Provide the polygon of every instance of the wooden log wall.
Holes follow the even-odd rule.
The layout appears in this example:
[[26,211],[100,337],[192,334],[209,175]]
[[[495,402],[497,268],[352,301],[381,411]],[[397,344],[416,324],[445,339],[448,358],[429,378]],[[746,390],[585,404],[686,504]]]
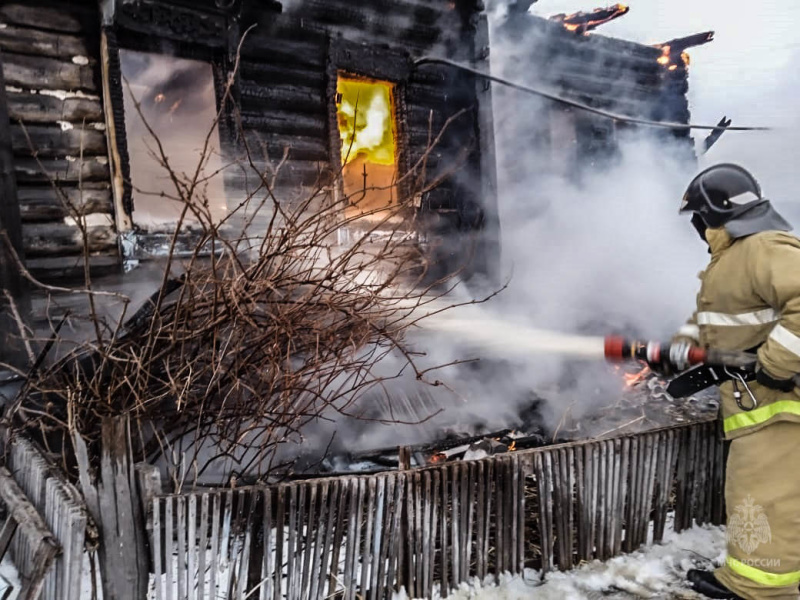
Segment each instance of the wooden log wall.
[[724,448],[715,421],[614,439],[585,442],[506,454],[481,460],[361,477],[344,477],[283,485],[156,496],[146,502],[156,599],[216,598],[313,599],[339,594],[344,599],[390,599],[393,591],[404,586],[410,597],[431,597],[435,585],[445,593],[474,577],[521,572],[524,568],[569,569],[584,561],[607,558],[661,540],[671,511],[677,531],[699,523],[721,523],[724,518],[723,494]]
[[[688,123],[690,119],[688,100],[688,71],[681,61],[673,71],[658,62],[663,52],[658,48],[607,37],[593,33],[587,36],[570,33],[560,24],[527,14],[515,14],[500,29],[500,37],[508,51],[514,49],[514,57],[503,62],[501,75],[534,87],[551,91],[565,98],[623,115],[660,121]],[[526,151],[530,152],[538,146],[545,150],[548,146],[547,133],[542,134],[541,123],[548,110],[563,111],[563,107],[556,105],[543,106],[539,100],[515,91],[501,89],[496,107],[497,118],[517,118],[511,132],[527,141]],[[618,146],[617,133],[625,128],[607,119],[572,111],[577,133],[575,148],[579,165],[602,165],[616,154]],[[682,156],[694,160],[694,149],[689,129],[657,131],[653,134],[676,142]],[[508,177],[512,179],[522,176],[525,169],[551,170],[551,166],[543,159],[540,166],[526,162],[518,167],[508,166]],[[525,114],[536,114],[535,122],[526,122]]]
[[[22,438],[15,438],[8,446],[7,465],[11,474],[51,531],[61,550],[45,576],[39,598],[43,600],[71,600],[81,598],[84,568],[88,569],[88,558],[85,552],[87,513],[79,492],[55,469],[49,465],[40,451],[30,442]],[[15,563],[20,570],[33,569],[38,559],[30,554],[30,546],[21,538],[11,547]]]
[[[275,184],[282,200],[302,186],[313,189],[329,180],[330,167],[327,119],[329,99],[326,94],[325,67],[328,46],[326,35],[321,32],[302,30],[286,18],[278,18],[271,26],[260,25],[249,34],[242,48],[239,90],[242,128],[247,144],[257,169],[271,175],[286,153],[287,160],[280,168]],[[261,183],[255,178],[229,177],[226,182],[227,189],[244,193]],[[241,152],[244,148],[240,144],[237,149]]]
[[[337,69],[350,70],[332,60],[330,47],[340,39],[360,45],[364,60],[354,61],[353,73],[397,82],[391,75],[403,60],[397,53],[405,53],[406,59],[436,53],[469,62],[475,59],[478,4],[469,1],[424,3],[413,0],[389,0],[355,3],[338,0],[305,0],[291,5],[285,14],[264,16],[264,10],[253,3],[246,3],[241,25],[242,30],[257,22],[243,45],[239,86],[242,128],[249,146],[258,156],[257,167],[262,170],[268,163],[277,164],[288,150],[288,161],[282,168],[276,186],[289,190],[328,181],[332,171],[337,172],[339,135],[333,108]],[[440,242],[458,232],[481,230],[484,225],[481,179],[493,179],[494,158],[481,164],[482,143],[479,134],[478,98],[474,79],[450,68],[424,67],[401,78],[395,89],[398,117],[398,149],[400,174],[417,167],[407,181],[420,181],[413,191],[447,173],[444,183],[422,200],[427,226]],[[441,256],[459,268],[468,254],[463,239],[450,244],[449,256]],[[420,161],[449,118],[461,112],[461,116],[453,123],[422,166]],[[227,187],[238,185],[245,191],[259,180],[228,177]],[[381,59],[381,48],[389,53]],[[375,49],[371,56],[364,48]]]
[[3,66],[22,226],[23,242],[27,265],[36,275],[55,276],[81,263],[83,239],[74,217],[81,214],[87,218],[89,250],[99,263],[108,264],[108,258],[118,256],[108,161],[100,73],[100,17],[98,3],[90,0],[66,2],[29,1],[4,2],[0,9],[0,49],[3,53]]

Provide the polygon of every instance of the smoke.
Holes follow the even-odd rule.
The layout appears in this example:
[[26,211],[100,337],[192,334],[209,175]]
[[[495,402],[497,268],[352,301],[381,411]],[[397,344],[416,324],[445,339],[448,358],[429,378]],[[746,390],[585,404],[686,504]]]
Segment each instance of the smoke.
[[[767,194],[791,222],[800,224],[800,205],[794,180],[794,158],[800,146],[800,115],[795,106],[800,88],[800,74],[797,69],[800,50],[796,41],[797,26],[800,21],[800,5],[790,0],[776,0],[751,7],[732,8],[731,4],[722,0],[653,2],[646,0],[630,0],[630,14],[600,28],[598,33],[650,44],[709,30],[716,31],[715,40],[708,45],[688,50],[691,57],[689,98],[694,122],[715,124],[724,115],[732,118],[735,125],[762,125],[776,127],[774,131],[759,133],[726,133],[712,150],[700,159],[700,167],[727,161],[740,163],[755,172]],[[541,16],[590,8],[594,6],[578,0],[543,0],[530,10]],[[497,11],[505,0],[496,0],[489,4]]]
[[[448,367],[436,373],[448,387],[423,390],[410,376],[389,389],[402,389],[402,395],[429,394],[443,411],[421,425],[353,428],[348,434],[348,448],[386,446],[442,436],[444,429],[494,429],[516,426],[520,411],[536,397],[547,401],[539,407],[545,426],[553,430],[568,410],[573,417],[596,412],[617,400],[624,387],[618,375],[600,361],[587,361],[570,356],[520,350],[519,337],[529,328],[584,335],[619,333],[667,340],[692,312],[699,283],[695,275],[707,264],[707,250],[686,218],[677,215],[680,198],[695,170],[670,143],[648,131],[622,138],[618,157],[579,172],[569,167],[576,151],[569,118],[533,98],[495,85],[493,89],[504,273],[510,284],[501,295],[484,305],[456,310],[455,317],[470,325],[466,333],[429,331],[421,333],[418,347],[426,353],[422,366],[472,358],[480,359],[468,366]],[[770,125],[779,128],[769,133],[726,133],[707,155],[700,157],[699,168],[725,161],[742,163],[757,175],[778,209],[791,220],[800,221],[800,204],[795,200],[792,163],[800,140],[795,102],[800,76],[792,67],[798,50],[779,40],[792,40],[800,9],[786,0],[752,11],[744,31],[740,13],[719,1],[655,3],[633,1],[630,14],[602,28],[601,33],[650,45],[706,30],[716,29],[716,42],[691,51],[690,98],[693,122],[715,123],[725,114],[737,124]],[[526,38],[514,40],[499,27],[508,13],[508,1],[487,2],[491,28],[491,61],[494,74],[535,82],[540,74],[533,69],[561,69],[557,61],[538,66],[525,52]],[[573,0],[548,0],[531,8],[542,16],[591,8]],[[534,138],[542,133],[557,141],[545,156]],[[399,365],[386,361],[387,374]],[[695,133],[699,149],[705,133]]]
[[[695,168],[681,160],[678,148],[649,131],[620,138],[620,154],[614,160],[580,172],[565,168],[575,151],[570,137],[543,104],[516,91],[493,87],[504,270],[511,279],[507,290],[471,317],[476,329],[502,323],[580,334],[620,333],[667,340],[692,312],[699,283],[695,275],[708,263],[706,250],[686,218],[676,214],[680,199]],[[634,3],[631,14],[603,28],[602,33],[644,43],[655,43],[709,29],[717,29],[717,41],[696,51],[690,71],[690,100],[694,121],[715,123],[725,114],[739,124],[772,125],[778,129],[767,133],[727,133],[700,161],[700,168],[723,161],[739,162],[758,175],[766,192],[789,220],[800,221],[800,204],[795,199],[791,158],[798,152],[798,113],[793,107],[800,80],[792,62],[798,50],[786,44],[763,46],[753,43],[758,39],[789,39],[800,10],[786,1],[759,14],[754,30],[741,31],[741,15],[716,1],[701,7],[684,3]],[[513,360],[514,378],[486,374],[460,381],[471,413],[491,421],[520,409],[527,389],[550,401],[545,415],[551,427],[569,405],[578,414],[608,406],[621,391],[617,375],[601,364],[583,364],[573,358],[528,353]],[[558,60],[539,66],[526,60],[525,39],[515,40],[501,28],[508,7],[506,2],[489,3],[493,73],[536,81],[535,69],[562,70]],[[545,154],[532,140],[544,122],[562,143]],[[547,14],[587,9],[581,3],[550,1],[532,7]],[[491,360],[485,348],[477,354]]]

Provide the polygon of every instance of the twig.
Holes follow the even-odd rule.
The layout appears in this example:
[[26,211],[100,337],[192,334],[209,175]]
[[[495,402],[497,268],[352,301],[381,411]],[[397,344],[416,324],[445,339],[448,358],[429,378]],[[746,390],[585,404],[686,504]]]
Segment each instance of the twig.
[[4,289],[3,292],[9,304],[9,307],[15,320],[19,333],[19,334],[28,356],[29,362],[31,365],[35,360],[35,356],[31,346],[27,329],[22,318],[15,300],[9,291]]

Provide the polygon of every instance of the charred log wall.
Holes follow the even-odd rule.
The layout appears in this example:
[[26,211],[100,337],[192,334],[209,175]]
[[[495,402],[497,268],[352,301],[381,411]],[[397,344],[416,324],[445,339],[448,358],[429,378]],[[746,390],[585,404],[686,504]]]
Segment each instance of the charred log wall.
[[[239,86],[242,128],[249,147],[259,155],[258,167],[280,163],[286,151],[288,160],[281,168],[277,185],[288,189],[327,181],[339,161],[339,137],[335,112],[336,74],[339,70],[393,82],[396,86],[399,170],[416,189],[427,186],[419,182],[442,181],[421,198],[423,220],[436,261],[442,270],[461,268],[470,261],[472,270],[490,272],[497,241],[494,199],[481,188],[484,179],[494,179],[494,155],[481,141],[479,86],[474,78],[445,67],[414,68],[413,59],[433,53],[471,63],[487,50],[476,43],[481,6],[472,2],[418,2],[414,0],[377,0],[355,3],[338,0],[303,0],[280,15],[253,2],[246,3],[241,22],[241,31],[255,24],[243,45]],[[435,148],[428,148],[451,117],[457,118],[449,124]],[[473,242],[465,252],[465,235]]]
[[46,278],[82,270],[83,237],[68,204],[86,216],[89,249],[93,268],[115,269],[119,262],[107,152],[102,95],[100,56],[100,17],[97,3],[90,0],[63,2],[36,1],[4,2],[0,8],[0,37],[15,170],[22,225],[23,244],[27,267],[36,275]]
[[[495,48],[500,45],[509,57],[504,63],[503,75],[534,87],[551,91],[565,98],[622,115],[660,121],[689,123],[690,115],[687,95],[688,87],[688,68],[679,55],[667,64],[661,63],[662,49],[594,34],[583,35],[568,31],[562,25],[527,14],[516,14],[499,28]],[[615,154],[618,141],[617,134],[626,128],[608,119],[572,111],[576,132],[576,166],[597,165]],[[539,104],[538,100],[510,91],[505,93],[496,107],[499,114],[536,114],[532,122],[519,121],[514,132],[522,144],[538,143],[547,146],[549,132],[543,131],[541,115],[556,112],[565,112],[562,106]],[[694,159],[693,140],[687,130],[663,130],[655,134],[677,142],[680,154],[690,160]]]

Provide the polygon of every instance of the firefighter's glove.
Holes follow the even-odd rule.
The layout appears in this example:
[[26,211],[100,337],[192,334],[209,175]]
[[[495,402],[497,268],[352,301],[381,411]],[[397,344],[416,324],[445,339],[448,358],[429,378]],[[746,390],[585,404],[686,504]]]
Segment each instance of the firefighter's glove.
[[792,392],[797,385],[794,379],[778,379],[770,375],[760,364],[756,366],[756,381],[760,384],[771,389],[784,392]]

